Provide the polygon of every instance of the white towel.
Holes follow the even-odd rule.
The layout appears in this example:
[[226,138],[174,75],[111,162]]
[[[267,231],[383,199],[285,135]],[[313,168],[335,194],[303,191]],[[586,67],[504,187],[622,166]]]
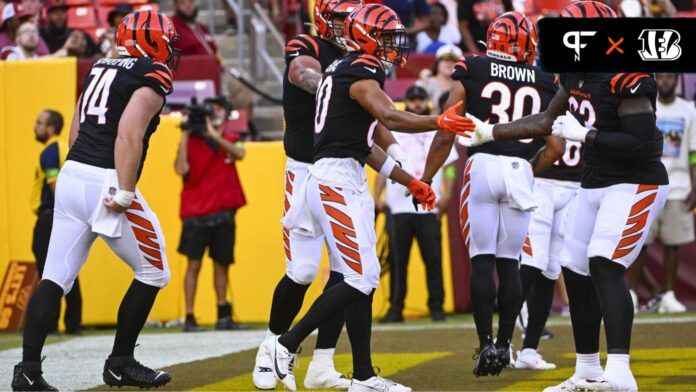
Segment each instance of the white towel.
[[107,208],[104,204],[104,198],[109,197],[113,197],[118,189],[118,179],[115,170],[107,170],[98,202],[90,221],[93,232],[102,235],[112,238],[117,238],[121,237],[122,231],[122,226],[124,217],[122,213],[117,213]]
[[322,234],[323,232],[320,226],[312,217],[307,202],[306,196],[307,184],[311,175],[307,175],[296,191],[291,197],[289,209],[280,221],[284,228],[300,235],[314,238]]
[[502,168],[503,179],[504,179],[508,201],[513,208],[523,211],[532,211],[538,207],[538,205],[533,194],[533,179],[527,175],[531,172],[530,164],[526,160],[515,157],[500,156],[500,161]]

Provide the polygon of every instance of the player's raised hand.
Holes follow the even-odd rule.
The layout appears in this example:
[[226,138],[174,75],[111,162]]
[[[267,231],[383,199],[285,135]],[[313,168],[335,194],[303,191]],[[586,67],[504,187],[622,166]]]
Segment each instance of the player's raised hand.
[[463,104],[461,101],[449,108],[438,117],[438,125],[439,129],[464,137],[469,137],[470,132],[474,129],[474,125],[472,121],[465,117],[458,115],[457,112]]
[[468,113],[467,112],[466,117],[472,121],[475,127],[473,132],[469,133],[468,138],[462,138],[460,141],[461,144],[467,147],[471,147],[480,145],[494,140],[492,135],[493,131],[493,125],[482,122],[480,119]]
[[419,180],[414,178],[408,183],[407,187],[409,191],[420,203],[423,210],[429,211],[433,209],[435,204],[436,197],[434,192],[431,187],[427,184]]

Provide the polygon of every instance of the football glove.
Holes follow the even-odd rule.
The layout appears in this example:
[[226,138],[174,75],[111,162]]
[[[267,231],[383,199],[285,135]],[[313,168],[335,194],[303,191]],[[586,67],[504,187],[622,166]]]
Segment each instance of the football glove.
[[461,144],[467,147],[472,147],[480,145],[494,140],[493,137],[493,125],[488,123],[484,123],[476,117],[468,113],[466,115],[473,123],[475,127],[473,132],[469,133],[467,137],[463,137],[460,141]]
[[469,133],[474,129],[474,124],[470,119],[458,115],[457,112],[463,104],[461,101],[449,108],[439,116],[437,120],[439,129],[464,137],[468,137]]
[[420,203],[422,209],[428,211],[432,210],[434,207],[436,198],[434,192],[431,187],[427,184],[419,180],[414,178],[408,183],[407,187],[409,191]]
[[585,142],[587,134],[590,130],[580,124],[576,118],[567,110],[566,114],[557,117],[552,126],[552,134],[567,140],[581,142]]

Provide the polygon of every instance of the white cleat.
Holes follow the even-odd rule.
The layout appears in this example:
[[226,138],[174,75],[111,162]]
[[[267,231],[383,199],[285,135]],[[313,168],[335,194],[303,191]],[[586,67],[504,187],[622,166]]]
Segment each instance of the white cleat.
[[673,291],[667,291],[662,295],[658,309],[658,313],[664,314],[665,313],[681,313],[686,312],[686,307],[682,303],[677,300],[675,295]]
[[348,390],[350,392],[411,392],[412,389],[388,379],[377,376],[376,376],[364,381],[353,379]]
[[349,389],[352,381],[339,372],[331,365],[323,364],[315,361],[311,361],[308,367],[306,376],[304,380],[304,385],[306,389],[337,389],[344,390]]
[[540,354],[535,351],[527,351],[523,350],[522,352],[518,351],[517,354],[517,359],[515,362],[515,368],[518,369],[546,370],[557,369],[555,364],[546,362]]
[[579,390],[586,391],[610,391],[633,392],[637,392],[638,388],[635,379],[631,376],[630,378],[626,378],[619,381],[611,381],[604,378],[583,380],[578,381],[576,385]]
[[279,336],[268,336],[261,345],[268,353],[271,359],[273,371],[278,380],[283,384],[285,388],[291,391],[297,391],[294,373],[294,368],[298,362],[297,355],[291,352],[279,342]]
[[542,392],[571,392],[580,391],[580,390],[577,384],[578,380],[572,377],[568,379],[557,385],[545,388]]
[[277,379],[273,369],[273,362],[263,342],[258,350],[252,375],[254,385],[258,389],[266,390],[267,389],[274,389],[277,383]]

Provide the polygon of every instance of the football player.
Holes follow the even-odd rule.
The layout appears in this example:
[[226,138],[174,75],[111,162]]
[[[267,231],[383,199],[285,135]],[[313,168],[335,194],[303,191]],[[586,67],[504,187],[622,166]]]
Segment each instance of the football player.
[[581,166],[581,142],[568,141],[565,153],[550,169],[535,175],[533,194],[538,206],[532,213],[528,234],[529,242],[522,250],[520,273],[522,288],[522,300],[527,302],[527,317],[518,316],[523,327],[524,339],[522,350],[518,352],[514,368],[521,369],[547,370],[557,368],[554,364],[546,362],[537,351],[540,339],[550,312],[554,293],[555,284],[560,275],[561,269],[559,254],[563,238],[562,230],[570,206],[575,197],[580,186]]
[[22,361],[14,367],[13,390],[36,391],[56,390],[41,375],[41,353],[53,315],[58,309],[61,296],[69,292],[97,237],[101,237],[117,255],[131,267],[135,276],[120,305],[113,351],[104,364],[103,381],[109,386],[158,387],[166,384],[172,379],[168,373],[151,369],[137,362],[133,356],[137,339],[160,289],[166,285],[170,276],[166,255],[163,234],[156,216],[136,187],[143,167],[150,138],[159,125],[159,114],[165,102],[165,96],[172,92],[172,69],[177,68],[178,54],[170,45],[177,37],[173,24],[168,17],[158,12],[140,10],[127,15],[118,27],[116,39],[120,57],[113,59],[101,59],[94,64],[84,83],[70,130],[70,149],[65,164],[58,177],[56,185],[54,227],[50,241],[44,274],[28,305],[25,324]]
[[[346,53],[343,37],[343,22],[348,14],[362,4],[362,0],[318,0],[314,7],[314,25],[318,36],[300,34],[289,40],[285,49],[286,70],[284,75],[283,102],[285,120],[284,147],[287,157],[285,172],[285,196],[284,215],[290,207],[293,194],[304,181],[313,160],[313,145],[316,90],[320,82],[323,70]],[[278,283],[274,292],[267,335],[276,336],[286,332],[301,309],[306,291],[317,276],[324,236],[309,238],[283,228],[283,240],[286,259],[286,273]],[[347,389],[351,381],[334,369],[333,358],[336,344],[344,323],[345,313],[340,313],[320,326],[313,359],[308,368],[304,384],[306,388],[332,388]],[[255,386],[260,389],[273,389],[277,382],[270,356],[262,344],[258,351],[252,376]],[[330,274],[325,290],[344,279],[334,256],[330,254]]]
[[372,366],[370,354],[372,295],[379,282],[380,266],[375,247],[374,204],[367,185],[364,165],[368,164],[381,174],[405,186],[426,208],[433,208],[434,194],[431,188],[405,172],[372,141],[378,121],[393,130],[425,132],[439,128],[461,133],[471,128],[471,124],[451,110],[440,116],[421,116],[396,110],[392,101],[383,91],[385,68],[393,64],[404,64],[406,60],[406,39],[404,26],[392,10],[382,5],[370,4],[361,7],[349,15],[345,22],[346,42],[356,51],[326,68],[317,93],[313,158],[314,163],[303,183],[297,185],[292,204],[283,221],[284,227],[309,237],[324,235],[332,253],[339,259],[343,279],[322,293],[304,317],[289,331],[278,336],[268,336],[263,343],[264,349],[272,356],[274,373],[286,388],[294,391],[296,387],[293,369],[299,345],[315,328],[344,311],[353,357],[353,378],[349,391],[410,391],[406,387],[377,376]]
[[[537,205],[532,194],[533,174],[547,168],[563,154],[564,140],[546,135],[545,140],[540,138],[521,141],[496,141],[469,148],[460,203],[462,237],[468,249],[472,267],[471,286],[472,306],[480,344],[476,350],[474,372],[475,376],[498,375],[510,362],[510,343],[521,301],[521,287],[518,262],[526,238],[531,212]],[[492,124],[504,123],[544,110],[556,92],[554,76],[531,65],[535,57],[537,36],[535,27],[531,20],[518,12],[508,12],[495,19],[487,30],[487,57],[469,56],[456,63],[449,99],[445,107],[463,103],[462,109]],[[453,134],[439,132],[432,143],[422,180],[429,183],[445,160],[455,139]],[[493,313],[496,296],[499,312],[498,334],[493,344]],[[494,268],[497,272],[499,283],[497,294],[494,279]]]
[[[590,390],[611,390],[634,391],[638,388],[629,365],[629,351],[634,310],[632,300],[624,278],[626,268],[632,264],[646,239],[650,225],[666,201],[668,178],[660,159],[662,152],[662,137],[656,126],[655,112],[656,84],[653,76],[643,73],[576,73],[560,75],[560,87],[546,111],[506,124],[490,125],[477,122],[477,128],[469,142],[537,137],[551,132],[568,140],[584,143],[581,187],[569,214],[560,256],[569,299],[576,351],[576,371],[572,377],[547,391]],[[612,9],[598,1],[580,1],[570,5],[562,12],[561,17],[617,17]],[[602,319],[605,327],[608,354],[605,370],[601,367],[599,356],[599,335]]]

